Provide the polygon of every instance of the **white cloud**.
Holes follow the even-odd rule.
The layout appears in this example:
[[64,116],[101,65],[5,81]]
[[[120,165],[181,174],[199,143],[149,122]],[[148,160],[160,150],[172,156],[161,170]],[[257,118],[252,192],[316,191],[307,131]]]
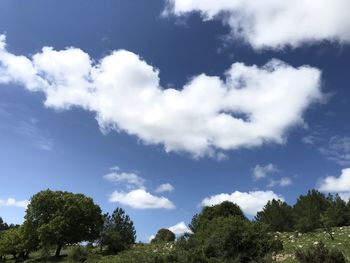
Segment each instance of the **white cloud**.
[[339,177],[329,176],[321,180],[318,187],[320,191],[325,192],[337,193],[344,192],[350,192],[350,168],[347,168],[342,170],[341,174]]
[[350,191],[348,192],[343,192],[339,193],[339,197],[346,202],[348,202],[350,198]]
[[0,206],[17,207],[23,208],[27,208],[29,202],[30,201],[26,200],[19,201],[13,198],[9,198],[7,199],[0,199]]
[[182,235],[186,233],[192,233],[191,231],[184,222],[181,222],[177,224],[168,228],[171,231],[176,235],[178,236]]
[[171,184],[167,183],[159,185],[155,191],[155,192],[159,193],[166,192],[171,192],[175,189]]
[[291,179],[287,177],[282,177],[284,178],[273,180],[275,179],[271,179],[270,182],[267,187],[273,187],[277,186],[284,187],[292,184],[292,180]]
[[205,20],[219,19],[231,28],[231,32],[230,37],[236,39],[242,39],[247,42],[255,49],[268,48],[280,48],[287,46],[298,47],[307,42],[336,41],[343,43],[350,42],[350,21],[349,16],[350,4],[350,0],[290,0],[286,1],[276,0],[263,0],[259,1],[251,0],[168,0],[166,13],[172,13],[180,16],[195,11],[200,12],[204,21]]
[[248,215],[255,216],[258,211],[261,211],[268,201],[274,199],[278,199],[284,201],[283,197],[274,193],[273,191],[256,191],[244,192],[236,191],[230,194],[223,193],[216,195],[211,196],[204,199],[201,203],[204,206],[210,206],[214,205],[219,204],[225,201],[230,201],[239,205],[243,212]]
[[7,51],[5,47],[5,36],[0,36],[0,83],[15,83],[24,85],[29,91],[41,91],[46,95],[45,106],[57,109],[68,109],[72,107],[79,107],[94,112],[101,129],[123,131],[131,135],[135,135],[147,144],[157,144],[164,145],[166,151],[182,151],[190,153],[195,157],[214,156],[218,152],[246,147],[260,146],[266,143],[284,143],[289,129],[294,126],[303,123],[303,113],[313,102],[317,102],[323,97],[320,89],[321,71],[308,66],[295,68],[277,60],[272,60],[262,67],[246,65],[242,63],[234,63],[225,75],[225,79],[203,74],[194,77],[183,87],[179,89],[168,88],[164,89],[160,86],[159,71],[148,64],[135,54],[124,50],[116,51],[95,62],[83,51],[77,48],[70,48],[59,51],[46,47],[31,57],[17,56]]
[[275,173],[278,172],[278,169],[276,165],[269,163],[271,164],[263,165],[257,165],[252,169],[254,178],[257,180],[260,179],[267,177],[267,176]]
[[344,136],[332,136],[329,141],[328,143],[329,144],[324,147],[319,148],[319,151],[330,160],[335,162],[343,166],[347,166],[350,165],[350,137]]
[[134,173],[117,172],[116,170],[116,172],[112,172],[108,174],[105,175],[104,178],[105,179],[109,181],[117,184],[121,183],[125,183],[129,188],[144,188],[144,186],[145,180],[141,177]]
[[120,192],[116,191],[111,194],[109,200],[110,202],[114,202],[129,206],[136,209],[174,209],[175,207],[173,203],[168,199],[162,196],[162,197],[155,196],[143,189],[137,189],[126,193],[124,192]]

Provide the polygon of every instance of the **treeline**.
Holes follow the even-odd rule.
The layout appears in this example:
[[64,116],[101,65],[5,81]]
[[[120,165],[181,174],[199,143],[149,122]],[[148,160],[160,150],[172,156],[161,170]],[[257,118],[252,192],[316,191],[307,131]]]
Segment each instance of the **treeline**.
[[[151,254],[139,253],[132,254],[133,248],[136,241],[136,232],[132,221],[122,208],[118,208],[111,214],[103,214],[100,208],[92,199],[80,194],[58,191],[45,190],[38,193],[32,197],[27,209],[24,222],[21,226],[8,225],[0,219],[0,262],[5,260],[8,255],[19,261],[25,261],[33,251],[40,251],[42,260],[46,260],[51,256],[59,257],[63,247],[78,244],[83,241],[88,242],[85,247],[75,246],[77,261],[85,261],[89,259],[86,248],[92,248],[102,253],[118,254],[121,250],[126,257],[123,262],[176,262],[181,263],[196,262],[200,263],[217,262],[273,262],[273,256],[283,249],[282,243],[274,236],[276,231],[284,232],[291,231],[307,232],[323,227],[333,239],[331,227],[350,225],[350,203],[342,200],[339,196],[325,195],[315,190],[311,190],[305,195],[301,195],[293,207],[279,200],[268,201],[262,211],[258,212],[254,220],[248,220],[238,205],[226,201],[218,205],[203,208],[201,212],[194,216],[189,226],[191,233],[187,233],[175,240],[175,235],[169,229],[160,229],[152,242],[152,247],[164,244],[172,244],[166,253],[155,253]],[[95,259],[87,262],[99,262]],[[55,252],[51,255],[52,248]]]
[[333,239],[331,228],[332,227],[350,226],[350,201],[346,202],[337,195],[332,195],[330,194],[326,196],[322,193],[316,190],[311,190],[305,195],[300,195],[295,205],[294,206],[290,206],[286,203],[279,200],[273,200],[268,202],[263,209],[263,210],[257,213],[255,220],[266,224],[271,231],[287,232],[290,231],[309,232],[319,228],[324,228],[329,233],[331,238]]

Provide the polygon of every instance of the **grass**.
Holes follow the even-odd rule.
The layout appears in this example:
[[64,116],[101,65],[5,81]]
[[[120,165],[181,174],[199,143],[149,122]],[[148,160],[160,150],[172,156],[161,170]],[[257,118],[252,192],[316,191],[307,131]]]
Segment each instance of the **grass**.
[[[280,239],[283,243],[284,251],[277,255],[276,258],[277,262],[290,263],[298,263],[294,258],[294,254],[297,249],[305,249],[322,241],[328,248],[337,248],[343,253],[350,262],[350,226],[348,227],[341,227],[332,229],[334,240],[331,239],[328,233],[323,230],[318,230],[314,232],[305,234],[295,232],[291,233],[276,233],[274,237]],[[94,249],[94,257],[90,259],[87,263],[138,263],[141,258],[143,263],[153,263],[155,259],[161,254],[166,255],[173,249],[171,245],[166,246],[162,245],[136,244],[132,249],[123,252],[117,255],[105,255],[100,253],[98,249]],[[71,262],[67,256],[69,248],[62,249],[62,256],[59,258],[52,257],[45,261],[40,260],[40,252],[35,252],[30,255],[30,259],[25,262],[29,263],[40,262]],[[10,259],[5,262],[14,263],[15,261]],[[150,260],[145,261],[145,257]]]
[[332,232],[334,239],[333,241],[328,234],[323,230],[318,230],[314,232],[310,233],[303,234],[299,233],[276,233],[276,238],[280,238],[283,242],[284,250],[278,257],[280,257],[280,262],[289,263],[294,263],[298,262],[294,258],[294,254],[297,249],[304,249],[317,244],[317,243],[322,241],[328,248],[335,248],[340,250],[346,257],[350,261],[350,227],[341,227],[337,228],[333,228]]

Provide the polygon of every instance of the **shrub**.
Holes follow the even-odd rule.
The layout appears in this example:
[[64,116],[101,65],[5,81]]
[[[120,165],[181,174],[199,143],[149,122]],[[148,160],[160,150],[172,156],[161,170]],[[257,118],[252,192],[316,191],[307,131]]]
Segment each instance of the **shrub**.
[[321,263],[319,262],[326,263],[346,263],[347,261],[343,254],[338,250],[336,249],[328,249],[321,241],[318,245],[311,247],[306,250],[302,250],[300,249],[296,251],[296,259],[301,263]]
[[155,237],[151,242],[154,243],[171,242],[175,241],[175,237],[176,238],[174,233],[168,229],[164,229],[164,228],[158,231]]
[[88,258],[89,253],[88,249],[82,246],[72,246],[68,252],[68,258],[73,262],[85,262]]

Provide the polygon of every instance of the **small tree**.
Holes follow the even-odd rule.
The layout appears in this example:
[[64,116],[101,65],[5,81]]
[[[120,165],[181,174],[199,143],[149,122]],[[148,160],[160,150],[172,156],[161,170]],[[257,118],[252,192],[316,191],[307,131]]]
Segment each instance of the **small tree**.
[[108,250],[115,253],[122,251],[130,247],[130,245],[134,244],[136,240],[136,232],[132,221],[129,216],[125,214],[125,211],[121,208],[116,208],[112,215],[106,214],[104,217],[104,223],[103,228],[101,234],[101,241],[100,239],[101,246],[107,246]]
[[200,227],[204,227],[208,222],[216,218],[220,217],[224,217],[237,216],[243,219],[243,220],[247,220],[239,206],[233,203],[228,201],[225,201],[217,205],[204,207],[201,213],[194,216],[189,227],[190,227],[191,231],[194,233],[199,230]]
[[278,200],[272,199],[274,200],[268,202],[265,206],[262,211],[258,212],[255,218],[256,221],[264,223],[268,226],[271,231],[278,231],[282,232],[286,231],[290,231],[293,229],[294,225],[293,211],[292,207],[285,202],[280,201],[282,200]]
[[27,209],[24,224],[26,229],[39,239],[42,245],[56,245],[55,257],[59,257],[62,246],[66,244],[74,244],[83,241],[93,241],[98,238],[103,222],[100,207],[94,203],[92,199],[87,197],[82,194],[75,194],[68,192],[46,190],[38,193],[32,197]]
[[175,235],[173,232],[168,229],[162,228],[157,233],[154,239],[152,239],[151,243],[158,243],[167,242],[171,242],[175,241],[176,236]]

